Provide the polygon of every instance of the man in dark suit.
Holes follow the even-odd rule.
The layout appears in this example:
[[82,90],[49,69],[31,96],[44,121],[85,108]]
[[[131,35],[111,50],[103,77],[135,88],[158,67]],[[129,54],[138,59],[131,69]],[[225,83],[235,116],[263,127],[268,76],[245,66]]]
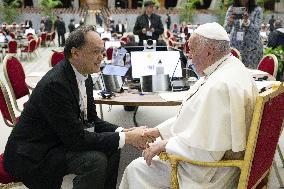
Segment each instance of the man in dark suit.
[[52,29],[52,22],[49,16],[47,16],[45,21],[44,24],[45,31],[48,33],[50,33]]
[[68,26],[69,32],[70,33],[74,31],[75,29],[74,19],[70,19],[70,22]]
[[[73,181],[73,189],[89,189],[93,188],[100,189],[106,188],[110,189],[114,189],[116,185],[117,175],[120,153],[120,149],[126,144],[130,144],[138,148],[146,149],[146,139],[141,136],[145,128],[141,127],[133,129],[124,129],[115,125],[102,120],[97,115],[93,95],[93,83],[90,74],[100,71],[100,64],[103,58],[104,44],[100,37],[93,29],[93,27],[81,27],[70,34],[66,42],[64,53],[65,59],[58,64],[51,70],[40,80],[29,99],[22,113],[19,121],[14,128],[7,142],[4,154],[4,165],[6,170],[19,181],[21,181],[30,189],[60,189],[63,176],[71,173],[76,175]],[[94,127],[94,132],[87,131],[86,128]]]
[[66,34],[65,22],[58,16],[57,15],[57,19],[54,24],[54,30],[58,31],[57,32],[58,38],[58,43],[59,47],[64,47],[65,43],[65,32]]
[[137,17],[137,18],[133,31],[134,34],[139,36],[139,45],[143,45],[143,40],[151,39],[156,40],[158,40],[159,36],[160,35],[164,32],[163,23],[162,25],[161,17],[154,13],[154,4],[156,4],[152,1],[145,1],[144,4],[145,10],[144,14],[141,15]]
[[32,21],[30,20],[26,20],[25,23],[26,29],[33,28]]
[[125,28],[124,23],[123,25],[119,19],[118,22],[116,25],[116,27],[115,32],[122,35],[125,33]]

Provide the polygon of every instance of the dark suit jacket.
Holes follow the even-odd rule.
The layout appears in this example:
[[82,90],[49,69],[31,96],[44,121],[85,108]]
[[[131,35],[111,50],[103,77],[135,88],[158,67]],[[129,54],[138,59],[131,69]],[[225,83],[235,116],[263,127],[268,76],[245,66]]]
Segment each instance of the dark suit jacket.
[[[284,50],[284,32],[281,32],[277,30],[275,30],[271,32],[270,33],[268,37],[268,42],[267,46],[270,47],[275,48],[279,46],[281,46]],[[284,31],[284,27],[282,30]]]
[[[93,85],[91,77],[86,80],[86,84],[88,112],[88,123],[83,123],[80,119],[79,92],[75,74],[68,60],[63,60],[45,75],[37,85],[23,111],[20,119],[13,130],[9,138],[5,149],[4,158],[4,166],[7,171],[18,180],[22,182],[31,189],[53,189],[60,188],[63,176],[67,174],[67,167],[65,155],[67,151],[99,151],[109,153],[117,151],[119,143],[119,133],[114,132],[117,126],[101,120],[97,115],[93,97]],[[94,125],[95,129],[94,133],[83,130],[89,124]]]
[[74,31],[75,29],[75,25],[73,23],[69,23],[68,28],[70,33]]
[[122,30],[123,31],[119,32],[119,24],[117,24],[116,27],[116,31],[114,32],[121,34],[125,33],[125,28],[123,23],[122,25]]
[[[145,13],[139,16],[138,16],[134,27],[133,32],[135,35],[139,35],[139,44],[141,45],[143,44],[143,40],[151,39],[156,40],[158,40],[160,34],[161,35],[164,31],[163,25],[161,19],[161,18],[159,15],[153,14],[150,16],[151,25],[149,28],[149,24],[148,17]],[[156,29],[155,30],[152,35],[152,37],[145,35],[147,34],[142,33],[142,29],[144,28],[148,29],[152,28]]]
[[61,34],[65,34],[66,33],[65,22],[61,20],[59,20],[57,19],[54,24],[54,29],[58,31],[56,32],[60,35]]

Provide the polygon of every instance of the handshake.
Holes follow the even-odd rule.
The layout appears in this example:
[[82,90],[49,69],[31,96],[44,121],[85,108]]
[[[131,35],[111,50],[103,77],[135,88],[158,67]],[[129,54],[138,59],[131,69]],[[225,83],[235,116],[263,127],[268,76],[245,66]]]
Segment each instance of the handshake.
[[139,127],[135,127],[128,129],[124,129],[125,135],[125,144],[129,144],[135,147],[140,150],[143,150],[145,149],[150,146],[147,144],[153,143],[157,137],[158,138],[160,135],[160,134],[157,128],[148,128],[145,126],[141,126]]

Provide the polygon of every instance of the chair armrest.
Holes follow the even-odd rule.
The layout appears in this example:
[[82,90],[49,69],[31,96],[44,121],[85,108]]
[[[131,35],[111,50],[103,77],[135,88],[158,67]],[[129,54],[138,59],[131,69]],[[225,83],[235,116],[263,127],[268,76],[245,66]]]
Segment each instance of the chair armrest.
[[171,188],[176,189],[180,188],[179,187],[179,185],[177,175],[177,166],[179,161],[181,161],[195,165],[209,167],[237,167],[242,168],[244,160],[223,160],[216,162],[204,162],[191,160],[183,157],[171,154],[165,153],[167,152],[162,152],[161,154],[160,152],[159,158],[164,161],[170,161],[172,169],[171,174]]
[[209,167],[237,167],[241,168],[243,163],[243,160],[223,160],[216,162],[208,162],[196,161],[192,160],[179,156],[171,154],[165,153],[167,152],[162,152],[159,156],[161,160],[165,161],[169,160],[171,162],[177,162],[181,161],[195,165]]

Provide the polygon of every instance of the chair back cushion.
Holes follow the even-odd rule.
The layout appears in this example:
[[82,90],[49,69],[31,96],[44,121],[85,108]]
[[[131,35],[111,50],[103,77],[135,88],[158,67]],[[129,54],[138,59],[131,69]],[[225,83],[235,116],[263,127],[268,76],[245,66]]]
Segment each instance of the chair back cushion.
[[[260,62],[258,66],[258,70],[261,70],[266,72],[275,77],[276,77],[275,73],[275,69],[278,69],[276,68],[277,63],[276,63],[274,58],[272,56],[268,55],[264,57]],[[276,72],[277,74],[277,71]]]
[[33,39],[34,39],[33,35],[29,35],[27,38],[28,41],[32,40]]
[[107,49],[106,52],[107,56],[107,60],[112,60],[113,48],[111,47]]
[[65,53],[61,52],[54,51],[51,57],[51,62],[50,63],[52,67],[54,66],[62,60],[64,59],[64,54]]
[[234,48],[231,48],[231,54],[237,58],[240,59],[240,54],[238,50]]
[[36,40],[34,39],[32,39],[29,44],[29,52],[34,52],[36,48]]
[[38,37],[37,41],[36,39],[36,49],[40,46],[41,42],[41,37]]
[[9,34],[12,39],[15,39],[16,36],[15,33],[11,32]]
[[24,96],[29,94],[29,91],[26,85],[25,80],[25,74],[22,66],[18,59],[14,57],[10,57],[7,61],[6,66],[7,75],[10,82],[10,83],[15,95],[15,98],[18,99]]
[[123,37],[119,40],[126,42],[124,44],[128,43],[128,37]]
[[45,42],[46,41],[47,33],[46,32],[42,32],[41,37],[42,41]]
[[250,172],[247,189],[249,189],[253,187],[270,168],[272,164],[274,157],[275,152],[281,132],[284,115],[284,93],[282,93],[277,96],[271,99],[265,103],[259,129],[259,131],[255,148],[255,151]]
[[2,153],[0,156],[0,183],[5,184],[7,184],[15,181],[15,179],[6,172],[4,168],[4,162],[3,164],[4,160],[3,155]]
[[17,53],[17,42],[13,40],[11,40],[10,42],[9,40],[8,47],[8,53]]

